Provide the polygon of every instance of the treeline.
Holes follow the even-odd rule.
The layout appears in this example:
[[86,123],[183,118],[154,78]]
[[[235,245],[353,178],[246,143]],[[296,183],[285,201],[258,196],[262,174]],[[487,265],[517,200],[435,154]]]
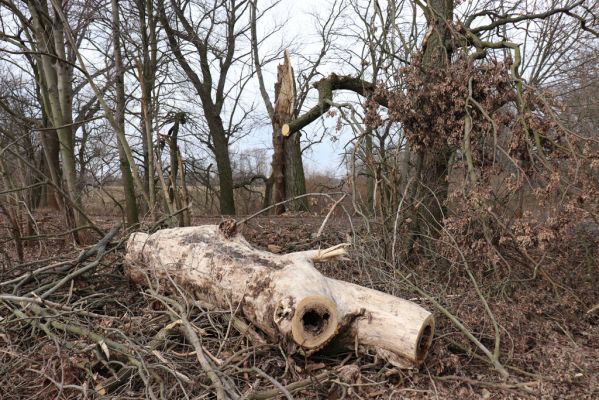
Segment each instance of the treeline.
[[[449,0],[381,2],[342,0],[331,2],[308,18],[312,30],[295,38],[286,33],[292,25],[277,21],[287,2],[259,3],[255,0],[220,0],[215,2],[162,0],[61,1],[53,0],[4,1],[0,2],[2,58],[0,65],[0,132],[3,211],[17,237],[23,225],[33,224],[32,209],[45,206],[63,213],[76,241],[82,229],[97,229],[85,212],[84,187],[117,180],[123,185],[123,219],[129,226],[175,214],[168,224],[189,225],[192,211],[189,185],[202,185],[217,198],[220,214],[234,215],[240,211],[234,191],[261,184],[262,207],[281,202],[273,212],[309,210],[304,169],[305,154],[313,145],[332,139],[343,140],[346,177],[340,188],[350,197],[353,212],[390,228],[405,227],[407,238],[403,251],[409,255],[416,242],[441,236],[446,228],[445,221],[459,211],[457,195],[478,211],[493,210],[494,216],[481,216],[485,232],[500,219],[498,212],[523,216],[527,196],[538,187],[564,188],[561,193],[576,199],[573,188],[590,190],[581,179],[596,168],[597,114],[597,3],[585,1],[554,1],[532,6],[518,2],[459,4]],[[232,154],[232,145],[261,128],[272,131],[272,160],[246,163]],[[319,39],[303,47],[295,42],[309,37]]]

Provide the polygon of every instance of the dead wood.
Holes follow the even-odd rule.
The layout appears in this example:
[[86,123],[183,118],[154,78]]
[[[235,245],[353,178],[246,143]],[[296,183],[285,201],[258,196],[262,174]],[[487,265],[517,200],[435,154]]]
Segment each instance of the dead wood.
[[221,224],[226,230],[210,225],[162,230],[152,234],[134,233],[127,243],[126,268],[128,276],[137,283],[147,283],[146,279],[157,279],[165,290],[174,283],[187,288],[197,296],[220,307],[234,307],[251,323],[265,333],[271,341],[284,344],[290,351],[311,354],[322,349],[335,350],[342,348],[374,349],[380,356],[397,366],[412,367],[422,363],[430,346],[434,330],[434,317],[417,304],[372,289],[325,277],[314,267],[314,263],[343,259],[346,255],[345,244],[324,250],[315,250],[279,255],[255,249],[229,224]]

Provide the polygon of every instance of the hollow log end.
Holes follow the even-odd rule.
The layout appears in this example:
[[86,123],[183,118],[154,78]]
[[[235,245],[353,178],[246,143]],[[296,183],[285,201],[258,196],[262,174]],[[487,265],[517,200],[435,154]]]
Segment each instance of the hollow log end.
[[381,347],[375,348],[378,355],[392,365],[401,369],[414,369],[419,367],[423,362],[426,357],[431,346],[434,333],[434,317],[431,314],[422,324],[415,342],[415,352],[410,352],[404,353]]
[[417,364],[422,363],[426,356],[432,344],[435,328],[435,322],[434,317],[431,313],[421,325],[421,328],[417,338],[416,356],[415,360]]
[[322,296],[310,296],[301,300],[297,306],[291,322],[291,328],[293,340],[303,348],[310,350],[318,350],[328,343],[336,334],[338,330],[338,312],[336,304],[330,299]]

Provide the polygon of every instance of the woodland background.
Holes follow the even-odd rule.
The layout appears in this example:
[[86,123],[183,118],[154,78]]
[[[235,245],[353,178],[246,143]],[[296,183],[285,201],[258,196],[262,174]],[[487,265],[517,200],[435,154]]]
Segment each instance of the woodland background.
[[[288,1],[204,0],[0,0],[0,398],[211,398],[211,384],[191,353],[191,343],[168,322],[184,315],[194,326],[218,373],[231,387],[231,397],[362,398],[596,398],[599,394],[599,262],[599,2],[591,0],[491,1],[405,0],[339,0],[316,3],[312,13],[303,12]],[[167,302],[155,289],[131,285],[122,273],[124,241],[134,231],[219,222],[225,216],[250,216],[242,232],[253,245],[278,253],[351,242],[351,261],[322,266],[325,274],[414,300],[436,313],[438,326],[431,354],[419,371],[397,370],[373,356],[317,356],[310,359],[287,355],[283,348],[254,341],[232,328],[236,312],[187,301],[182,291]],[[338,161],[336,172],[321,167]]]

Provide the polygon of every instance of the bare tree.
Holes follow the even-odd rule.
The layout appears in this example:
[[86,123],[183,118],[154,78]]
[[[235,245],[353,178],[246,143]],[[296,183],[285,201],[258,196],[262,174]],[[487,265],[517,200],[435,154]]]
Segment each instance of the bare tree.
[[[369,98],[365,104],[367,124],[380,125],[380,118],[375,115],[377,105],[389,108],[390,122],[399,122],[407,136],[411,152],[410,161],[414,169],[409,175],[416,178],[418,184],[412,185],[407,194],[410,200],[412,242],[417,238],[436,237],[441,231],[446,212],[445,206],[448,192],[448,176],[451,159],[462,142],[451,137],[470,131],[471,122],[469,109],[453,109],[461,104],[455,97],[469,98],[467,75],[470,68],[485,74],[491,68],[476,62],[499,50],[510,54],[506,62],[512,66],[504,69],[514,82],[515,98],[514,105],[519,115],[518,126],[535,146],[534,156],[544,161],[543,146],[539,132],[530,128],[526,121],[527,109],[521,68],[522,62],[522,53],[519,45],[502,36],[496,37],[493,33],[505,26],[511,27],[523,21],[541,21],[556,15],[565,15],[586,31],[590,14],[581,1],[570,2],[538,12],[522,11],[512,8],[505,14],[499,14],[489,9],[476,10],[460,21],[454,19],[454,5],[452,1],[440,0],[426,3],[414,2],[426,19],[426,34],[420,39],[418,50],[410,60],[400,61],[406,65],[400,76],[399,85],[394,88],[354,76],[331,75],[313,84],[319,91],[319,103],[288,124],[289,132],[296,132],[326,113],[334,104],[333,91],[348,90]],[[376,28],[388,32],[396,27],[392,23],[386,24],[384,18],[377,17],[369,23],[380,24]],[[465,79],[462,86],[456,87],[461,93],[452,93],[447,86],[460,79]],[[384,46],[372,54],[390,53]],[[489,23],[479,23],[479,17],[489,18]],[[380,40],[374,37],[370,41],[385,43],[384,37]],[[406,39],[399,36],[400,43],[410,43]],[[502,101],[491,107],[499,107],[508,101]],[[394,5],[387,5],[387,10],[393,10]],[[494,108],[487,113],[494,113],[499,108]],[[468,134],[464,143],[469,144]],[[470,152],[466,146],[466,156]],[[514,36],[516,31],[509,29]]]
[[[166,5],[164,1],[159,2],[160,20],[165,29],[170,47],[178,63],[188,78],[201,102],[203,116],[207,124],[209,137],[207,143],[215,158],[219,177],[221,214],[235,214],[233,190],[234,186],[229,151],[229,144],[235,128],[231,123],[231,117],[237,110],[239,102],[234,100],[227,111],[225,105],[232,89],[231,80],[236,68],[250,54],[237,45],[249,32],[249,24],[243,21],[248,8],[248,1],[227,0],[219,1],[213,4],[192,2],[182,3],[171,0]],[[199,64],[199,71],[191,65],[194,57]],[[229,116],[229,124],[222,121]],[[194,17],[195,22],[190,20],[190,12]]]
[[[116,94],[115,98],[116,102],[115,118],[119,130],[125,131],[125,110],[126,106],[125,91],[125,71],[123,63],[121,44],[120,13],[119,0],[111,0],[112,18],[113,49],[116,79],[115,86]],[[125,196],[125,204],[126,220],[128,225],[133,225],[139,222],[138,208],[135,194],[135,190],[131,167],[124,150],[122,146],[118,146],[119,154],[119,161],[121,174]]]
[[294,72],[288,52],[285,50],[283,61],[277,68],[277,79],[274,89],[274,105],[266,88],[262,71],[264,62],[259,53],[261,41],[258,37],[257,30],[257,22],[259,15],[264,15],[274,4],[259,13],[257,0],[251,2],[251,25],[252,55],[260,92],[262,98],[273,128],[272,140],[273,144],[272,174],[267,185],[266,203],[270,202],[270,190],[272,186],[272,202],[277,204],[287,199],[300,198],[275,207],[275,213],[279,214],[285,211],[285,207],[294,211],[308,210],[308,202],[306,197],[300,197],[306,193],[306,186],[302,155],[301,134],[299,130],[294,132],[283,132],[282,127],[298,115],[303,106],[308,94],[311,79],[317,74],[317,70],[331,46],[332,34],[343,7],[341,2],[334,2],[324,19],[318,21],[320,26],[319,35],[322,41],[322,46],[318,55],[312,60],[308,60],[307,64],[300,74],[301,79],[298,92]]
[[[70,226],[74,228],[74,236],[78,240],[77,228],[83,227],[85,219],[81,212],[72,208],[69,204],[77,204],[77,209],[81,209],[80,196],[80,187],[76,170],[75,143],[75,131],[79,121],[73,111],[73,96],[82,88],[74,86],[74,66],[76,47],[81,44],[90,20],[88,14],[79,12],[73,18],[75,29],[75,39],[72,43],[66,40],[63,23],[55,6],[43,1],[35,1],[25,2],[27,9],[22,9],[10,0],[1,4],[12,13],[13,22],[5,27],[18,25],[15,35],[2,36],[15,50],[15,54],[23,54],[31,66],[37,86],[37,96],[42,112],[41,142],[44,149],[47,170],[51,179],[53,189],[49,190],[49,205],[56,207],[54,189],[61,187],[64,179],[64,192],[67,196],[65,210]],[[88,115],[89,106],[81,109],[81,116]],[[59,11],[65,14],[66,8]]]

